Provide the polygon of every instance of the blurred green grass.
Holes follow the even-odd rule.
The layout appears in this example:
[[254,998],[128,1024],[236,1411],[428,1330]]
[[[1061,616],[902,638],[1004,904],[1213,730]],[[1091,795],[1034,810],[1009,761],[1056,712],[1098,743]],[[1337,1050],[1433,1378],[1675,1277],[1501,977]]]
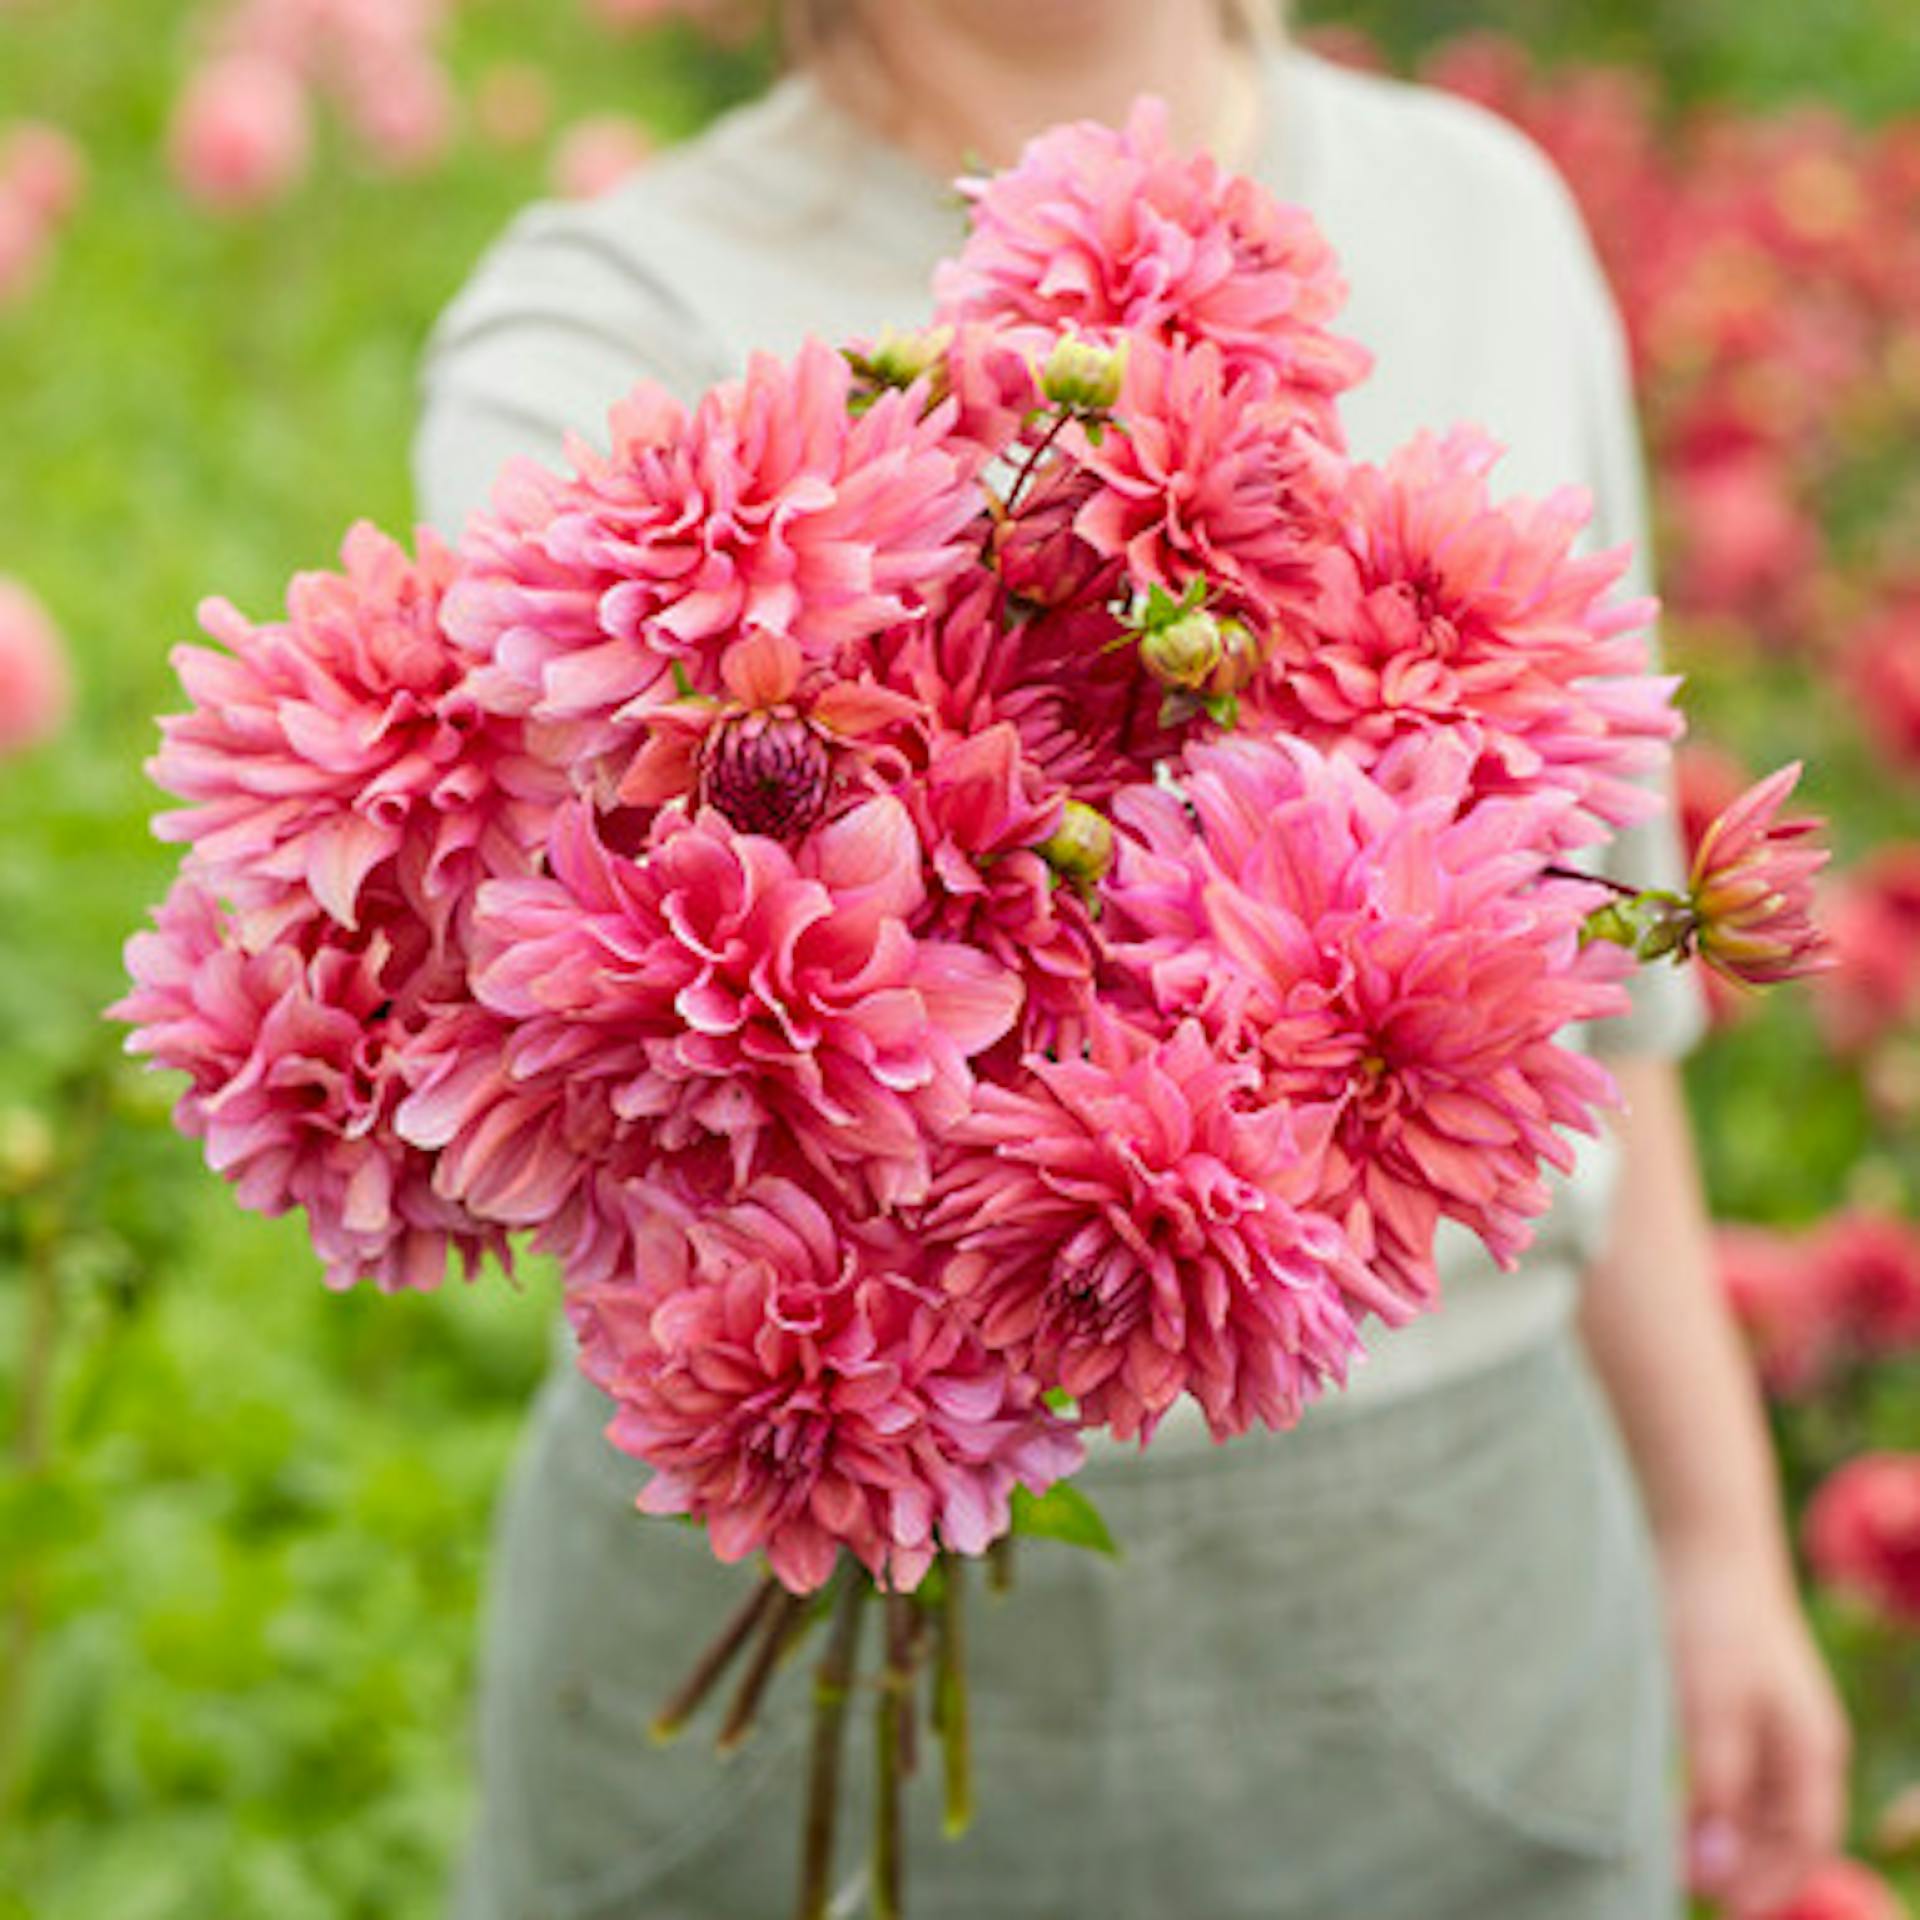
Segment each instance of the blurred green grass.
[[[81,678],[77,721],[57,747],[0,771],[0,1116],[40,1115],[72,1174],[9,1213],[0,1236],[0,1400],[9,1430],[45,1386],[51,1457],[0,1468],[0,1532],[9,1578],[0,1660],[32,1647],[0,1683],[0,1710],[22,1716],[0,1755],[0,1920],[276,1920],[431,1913],[466,1809],[465,1732],[473,1621],[489,1506],[545,1350],[549,1290],[390,1300],[325,1293],[297,1225],[247,1218],[167,1128],[153,1088],[106,1065],[117,1042],[98,1014],[120,988],[119,945],[164,887],[173,857],[146,837],[153,716],[176,702],[167,649],[193,635],[196,599],[217,590],[264,617],[296,568],[329,564],[352,517],[406,525],[415,361],[428,324],[506,217],[543,189],[539,151],[505,156],[468,139],[445,170],[412,183],[376,178],[330,137],[309,188],[262,219],[223,225],[188,211],[159,162],[166,115],[192,46],[193,11],[169,0],[35,0],[0,14],[0,118],[55,119],[86,145],[93,185],[41,294],[0,318],[0,571],[30,583],[69,634]],[[1312,13],[1364,25],[1404,55],[1441,29],[1509,25],[1547,52],[1600,51],[1650,62],[1680,90],[1769,103],[1803,87],[1867,116],[1891,110],[1911,78],[1910,0],[1860,0],[1836,10],[1723,1],[1471,6],[1364,0]],[[575,0],[470,0],[455,25],[456,69],[466,83],[499,57],[536,61],[553,76],[561,112],[633,111],[668,137],[692,128],[753,81],[753,57],[715,55],[679,32],[616,45],[588,31]],[[1842,1090],[1709,1141],[1721,1190],[1779,1211],[1828,1203],[1863,1134]],[[1739,1042],[1796,1058],[1790,1023]]]

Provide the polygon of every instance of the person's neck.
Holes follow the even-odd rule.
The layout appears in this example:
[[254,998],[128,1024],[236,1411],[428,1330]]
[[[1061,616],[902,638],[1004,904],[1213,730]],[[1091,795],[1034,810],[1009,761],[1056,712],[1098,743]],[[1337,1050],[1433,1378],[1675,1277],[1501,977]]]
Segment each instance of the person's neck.
[[847,107],[942,178],[973,165],[1005,166],[1033,134],[1060,121],[1086,119],[1120,125],[1137,96],[1153,92],[1167,102],[1174,139],[1182,148],[1207,147],[1229,166],[1245,163],[1258,129],[1258,82],[1253,62],[1227,31],[1217,0],[1026,0],[979,0],[972,8],[928,0],[864,0],[861,24],[820,53],[816,76]]

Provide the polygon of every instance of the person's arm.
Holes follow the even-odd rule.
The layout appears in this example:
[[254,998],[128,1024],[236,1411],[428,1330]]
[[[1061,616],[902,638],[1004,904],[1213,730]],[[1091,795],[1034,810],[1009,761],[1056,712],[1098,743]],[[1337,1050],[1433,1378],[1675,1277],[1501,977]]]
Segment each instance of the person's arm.
[[1715,1282],[1704,1206],[1678,1070],[1662,1058],[1628,1057],[1611,1061],[1628,1106],[1618,1123],[1622,1164],[1610,1238],[1584,1289],[1580,1328],[1632,1456],[1658,1546],[1687,1763],[1690,1851],[1701,1890],[1719,1893],[1733,1916],[1762,1912],[1791,1898],[1804,1872],[1839,1845],[1843,1825],[1848,1735],[1841,1708],[1799,1608],[1765,1420],[1750,1367]]

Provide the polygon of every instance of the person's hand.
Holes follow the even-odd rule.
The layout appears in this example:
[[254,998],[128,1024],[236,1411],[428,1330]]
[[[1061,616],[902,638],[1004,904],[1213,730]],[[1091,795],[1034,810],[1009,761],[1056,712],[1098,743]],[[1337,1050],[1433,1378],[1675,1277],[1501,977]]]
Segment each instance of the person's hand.
[[1807,1627],[1789,1576],[1771,1560],[1730,1548],[1724,1541],[1663,1544],[1663,1581],[1688,1779],[1687,1868],[1693,1891],[1720,1902],[1730,1920],[1759,1916],[1790,1901],[1814,1866],[1838,1850],[1843,1836],[1850,1735],[1839,1700]]

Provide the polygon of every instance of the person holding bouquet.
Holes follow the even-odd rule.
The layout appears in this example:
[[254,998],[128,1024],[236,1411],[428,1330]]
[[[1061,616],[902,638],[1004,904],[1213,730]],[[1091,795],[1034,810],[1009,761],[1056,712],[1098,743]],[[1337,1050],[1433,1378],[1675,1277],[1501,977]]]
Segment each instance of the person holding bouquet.
[[[1379,1920],[1644,1920],[1678,1912],[1683,1875],[1742,1915],[1782,1902],[1841,1831],[1846,1731],[1798,1610],[1758,1402],[1709,1273],[1705,1222],[1675,1065],[1700,1028],[1689,977],[1659,968],[1636,980],[1632,1013],[1594,1027],[1625,1101],[1606,1138],[1586,1144],[1512,1271],[1450,1222],[1438,1239],[1439,1308],[1391,1334],[1294,1429],[1212,1447],[1203,1423],[1170,1415],[1149,1455],[1098,1441],[1083,1478],[1125,1549],[1122,1568],[1062,1550],[1023,1552],[1019,1586],[974,1649],[974,1742],[984,1820],[964,1849],[920,1846],[920,1911],[969,1916],[1359,1916]],[[1416,432],[1470,422],[1505,449],[1494,476],[1502,496],[1591,492],[1590,547],[1646,546],[1640,460],[1620,326],[1567,189],[1523,136],[1459,100],[1337,68],[1290,44],[1256,0],[803,0],[787,9],[792,64],[772,90],[594,204],[530,208],[492,248],[437,326],[426,358],[416,474],[424,515],[453,541],[512,455],[559,465],[568,434],[597,442],[609,407],[645,377],[688,402],[761,351],[865,338],[927,312],[930,270],[963,233],[950,178],[1068,120],[1126,124],[1140,94],[1163,98],[1176,146],[1207,149],[1319,223],[1350,292],[1339,322],[1374,363],[1340,408],[1350,454],[1380,460]],[[539,1400],[500,1518],[482,1683],[482,1807],[455,1903],[461,1920],[745,1920],[785,1910],[802,1718],[770,1725],[729,1768],[708,1770],[650,1749],[648,1716],[740,1584],[694,1531],[637,1524],[638,1466],[603,1443],[608,1406],[563,1352]],[[1637,887],[1672,878],[1678,859],[1665,823],[1623,832],[1608,862]]]

